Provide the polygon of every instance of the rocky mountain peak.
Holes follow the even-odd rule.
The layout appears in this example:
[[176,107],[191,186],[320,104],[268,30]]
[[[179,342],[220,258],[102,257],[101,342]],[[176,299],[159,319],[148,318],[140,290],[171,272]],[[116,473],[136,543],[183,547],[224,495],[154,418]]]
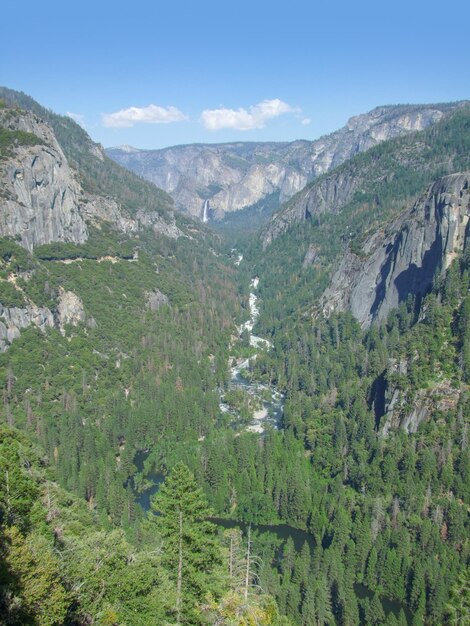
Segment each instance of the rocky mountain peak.
[[425,128],[438,121],[460,104],[450,105],[403,105],[378,107],[367,113],[350,118],[344,127],[333,133],[314,141],[296,141],[288,143],[252,143],[202,144],[179,146],[157,150],[137,150],[128,146],[108,149],[107,154],[120,164],[164,189],[173,196],[178,209],[203,220],[205,202],[209,199],[211,209],[209,219],[221,219],[225,214],[252,206],[271,197],[276,197],[279,204],[287,201],[317,177],[336,167],[358,153],[365,151],[383,141]]

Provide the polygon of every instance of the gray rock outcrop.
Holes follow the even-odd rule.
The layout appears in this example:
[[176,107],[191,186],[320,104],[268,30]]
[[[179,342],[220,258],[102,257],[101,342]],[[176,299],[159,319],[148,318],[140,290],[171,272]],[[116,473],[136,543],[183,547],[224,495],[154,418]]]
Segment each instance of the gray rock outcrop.
[[436,273],[446,270],[452,261],[463,249],[467,240],[470,211],[470,172],[465,172],[444,177],[433,184],[411,209],[404,212],[388,227],[386,233],[379,231],[367,240],[363,248],[363,256],[358,256],[348,249],[321,300],[321,306],[326,316],[333,311],[351,311],[363,327],[368,327],[374,320],[380,321],[410,295],[424,295],[431,287]]
[[[113,197],[86,193],[80,184],[78,174],[70,166],[51,127],[33,113],[16,109],[0,109],[0,127],[12,133],[13,140],[8,156],[0,159],[0,236],[7,236],[19,239],[21,244],[30,251],[37,246],[57,241],[83,244],[88,238],[87,222],[99,226],[101,222],[107,222],[120,231],[133,235],[144,228],[152,228],[155,234],[176,239],[184,234],[177,225],[173,211],[146,210],[139,208],[131,214],[123,210],[119,202]],[[105,157],[98,146],[92,143],[89,139],[87,146],[94,156],[102,161]],[[29,133],[29,141],[21,138],[17,139],[15,133]],[[37,136],[37,143],[30,140]]]
[[14,339],[19,337],[22,330],[32,325],[36,326],[43,332],[48,328],[54,328],[54,317],[52,312],[47,308],[30,305],[24,308],[12,307],[4,307],[0,303],[0,352],[4,352]]
[[58,323],[61,329],[66,325],[71,325],[76,326],[81,323],[85,323],[86,317],[83,303],[81,300],[74,292],[70,291],[61,290],[58,300],[57,307],[57,317]]
[[169,305],[169,298],[159,290],[155,288],[155,290],[146,293],[147,306],[150,311],[154,312],[160,309],[164,305]]
[[0,161],[0,179],[3,186],[0,217],[0,236],[21,237],[21,244],[30,250],[35,246],[55,241],[83,243],[87,238],[87,229],[85,221],[80,213],[80,186],[63,153],[51,129],[32,113],[16,113],[9,109],[2,109],[0,113],[0,125],[10,130],[30,133],[38,137],[42,143],[35,145],[17,145],[11,158]]
[[405,381],[408,373],[408,364],[406,360],[391,359],[384,380],[385,385],[381,391],[383,397],[379,399],[379,404],[383,404],[383,414],[379,416],[378,430],[382,436],[387,436],[391,432],[401,428],[409,434],[417,431],[421,423],[429,419],[438,412],[455,411],[460,399],[461,390],[455,387],[450,380],[444,378],[429,387],[412,391],[413,387],[406,383],[402,385],[396,383],[396,377],[404,377]]
[[81,210],[84,217],[92,223],[99,225],[102,221],[110,223],[118,230],[127,234],[136,234],[143,228],[151,227],[155,235],[162,235],[172,239],[177,239],[182,236],[188,236],[177,226],[173,212],[168,212],[164,219],[158,211],[149,211],[139,210],[132,216],[123,213],[121,208],[117,201],[112,198],[106,197],[87,195]]
[[[209,200],[210,216],[220,218],[226,213],[239,210],[252,205],[272,194],[278,194],[280,203],[285,202],[319,176],[338,166],[353,156],[383,141],[425,128],[438,121],[456,105],[385,106],[377,108],[368,113],[351,118],[342,129],[315,141],[296,141],[288,143],[240,143],[178,146],[159,150],[138,150],[127,146],[107,150],[107,154],[120,164],[164,189],[174,197],[177,208],[202,219],[205,200]],[[325,201],[330,202],[337,191],[332,188],[323,190]]]
[[47,307],[38,307],[32,303],[24,307],[5,307],[0,304],[0,352],[5,352],[10,344],[16,339],[20,337],[21,331],[33,325],[43,332],[51,328],[57,328],[64,334],[66,325],[77,326],[86,322],[88,327],[95,327],[96,323],[93,318],[86,317],[82,300],[74,292],[61,290],[57,303],[56,315]]
[[312,185],[301,191],[292,198],[281,211],[274,215],[264,231],[262,244],[264,250],[280,235],[288,229],[293,223],[297,223],[325,213],[338,213],[352,197],[355,191],[361,186],[362,176],[350,171],[336,171],[318,180]]

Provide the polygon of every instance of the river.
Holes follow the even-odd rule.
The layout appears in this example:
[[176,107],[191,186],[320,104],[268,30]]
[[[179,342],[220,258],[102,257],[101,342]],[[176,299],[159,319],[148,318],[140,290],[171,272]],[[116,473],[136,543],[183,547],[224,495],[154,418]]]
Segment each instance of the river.
[[[243,376],[243,372],[249,371],[252,362],[256,360],[258,353],[254,353],[249,359],[235,359],[231,356],[230,380],[228,386],[229,390],[241,389],[253,399],[253,403],[257,408],[252,411],[252,419],[246,424],[238,412],[226,402],[224,392],[221,393],[220,409],[222,413],[229,413],[233,418],[232,425],[236,428],[243,426],[246,431],[263,434],[268,426],[277,429],[281,428],[284,405],[284,395],[272,386],[257,382]],[[256,292],[259,282],[258,277],[254,277],[250,283],[249,304],[250,318],[240,326],[238,330],[240,338],[244,333],[249,332],[249,345],[256,349],[270,349],[271,343],[266,339],[256,336],[252,332],[259,314],[258,299]]]
[[[239,428],[241,424],[245,430],[262,435],[268,427],[279,429],[282,425],[284,402],[284,396],[274,387],[250,380],[244,377],[242,372],[250,369],[250,361],[256,359],[257,353],[247,359],[237,359],[230,369],[229,389],[242,389],[260,403],[263,407],[254,411],[251,421],[247,424],[241,419],[237,411],[224,402],[224,393],[221,393],[220,411],[229,414],[233,417],[233,428]],[[164,474],[151,468],[145,468],[145,461],[150,451],[142,451],[137,454],[134,461],[139,473],[145,473],[145,488],[135,492],[136,501],[146,513],[150,508],[150,501],[164,479]],[[274,534],[282,543],[291,538],[298,553],[306,541],[312,554],[315,549],[315,540],[312,534],[285,524],[271,525],[261,525],[251,524],[253,532]],[[257,277],[251,280],[249,299],[250,317],[239,329],[239,336],[245,331],[249,331],[249,343],[253,348],[268,349],[272,346],[268,340],[255,336],[252,332],[259,314],[258,301],[256,293],[259,281]],[[393,613],[397,617],[403,607],[409,625],[413,618],[409,610],[396,601],[383,597],[381,601],[385,614]],[[239,528],[246,534],[247,523],[221,518],[212,518],[212,521],[222,528]],[[374,593],[363,585],[355,583],[354,589],[358,599],[365,598],[373,599]]]
[[[288,539],[292,539],[296,552],[300,552],[304,543],[308,544],[312,555],[316,547],[314,536],[303,530],[297,529],[286,524],[269,525],[265,524],[252,524],[251,528],[254,533],[274,535],[282,546]],[[143,491],[135,492],[137,502],[145,512],[149,511],[152,496],[157,492],[164,479],[164,475],[152,469],[145,476],[148,487]],[[412,621],[412,613],[398,602],[382,596],[381,601],[386,616],[391,612],[397,617],[403,607],[409,625]],[[215,517],[210,519],[222,529],[238,528],[246,535],[248,524],[243,522],[222,518]],[[356,583],[353,588],[358,599],[367,598],[371,600],[374,595],[372,591],[363,585]],[[145,461],[149,454],[149,450],[139,452],[135,457],[134,462],[139,472],[145,472]],[[277,558],[281,552],[279,550]]]

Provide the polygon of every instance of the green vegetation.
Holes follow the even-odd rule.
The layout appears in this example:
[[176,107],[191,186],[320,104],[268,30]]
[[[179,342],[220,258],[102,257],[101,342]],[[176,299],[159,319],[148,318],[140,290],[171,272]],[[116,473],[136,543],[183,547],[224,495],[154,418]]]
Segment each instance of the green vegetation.
[[216,541],[216,525],[206,520],[211,514],[201,490],[197,486],[194,477],[186,466],[180,463],[176,465],[153,501],[153,509],[156,513],[153,522],[164,541],[164,562],[167,566],[176,588],[174,611],[177,624],[183,623],[188,624],[199,623],[198,613],[205,598],[210,594],[216,597],[221,597],[216,585],[220,578],[217,574],[217,568],[222,562],[220,544]]
[[[437,175],[468,166],[469,113],[463,110],[426,132],[378,147],[342,167],[361,179],[361,191],[336,215],[315,217],[284,234],[265,254],[245,243],[245,260],[239,268],[223,251],[218,238],[193,226],[192,238],[169,239],[147,230],[128,236],[106,227],[91,228],[87,244],[52,243],[29,254],[10,239],[0,240],[0,302],[10,307],[19,297],[57,312],[59,294],[71,290],[83,301],[86,322],[42,333],[32,325],[0,355],[1,410],[0,455],[0,613],[3,623],[59,626],[172,624],[246,626],[397,624],[454,624],[468,615],[470,460],[468,433],[470,418],[470,256],[468,248],[422,301],[407,300],[381,324],[364,332],[349,313],[312,317],[313,304],[347,245],[362,253],[363,234],[383,227]],[[271,337],[273,349],[257,351],[249,376],[286,394],[283,430],[268,429],[263,437],[227,427],[218,409],[221,394],[239,411],[254,409],[246,393],[228,389],[229,347],[238,324],[246,319],[248,284],[255,271],[260,275],[261,312],[257,332]],[[68,158],[79,168],[87,188],[119,197],[128,210],[167,210],[165,196],[97,156],[96,147],[73,122],[43,110],[25,96],[2,90],[0,95],[34,111],[53,124]],[[148,515],[136,503],[136,493],[143,490],[154,471],[166,477]],[[207,518],[213,514],[246,522],[246,536],[235,530],[220,533]],[[250,524],[289,524],[288,537],[254,532]],[[306,250],[313,245],[319,250],[313,266],[302,268]],[[151,310],[148,295],[159,291],[169,299]],[[245,336],[231,353],[252,355]],[[294,544],[295,528],[306,532],[304,545]],[[148,451],[143,468],[136,462],[141,452]]]
[[34,267],[34,264],[28,252],[15,241],[10,238],[0,238],[0,268],[1,276],[5,277],[10,273],[16,273],[28,271]]
[[4,280],[0,280],[0,301],[3,306],[8,307],[21,307],[25,305],[25,299],[22,293],[12,284]]
[[44,141],[40,138],[32,133],[18,130],[11,130],[3,128],[0,128],[0,160],[4,160],[12,155],[15,148],[21,146],[30,146],[43,145]]
[[[348,246],[359,255],[364,255],[362,247],[365,238],[380,229],[386,230],[388,223],[425,192],[427,186],[443,175],[470,169],[470,108],[464,107],[424,131],[382,143],[348,161],[311,184],[307,188],[322,184],[323,179],[338,176],[354,182],[356,191],[348,202],[334,213],[314,215],[306,221],[292,226],[263,252],[258,241],[251,248],[244,242],[241,250],[249,263],[256,266],[256,270],[262,278],[259,289],[264,304],[256,333],[271,335],[282,325],[291,324],[290,317],[301,317],[312,305],[326,287],[337,262]],[[311,245],[318,251],[314,265],[303,268],[303,261]],[[298,200],[294,196],[286,206]]]
[[103,224],[99,230],[96,228],[90,228],[88,240],[83,244],[78,244],[59,242],[55,242],[38,246],[34,250],[34,256],[38,259],[46,261],[61,260],[90,259],[94,260],[106,257],[114,257],[127,260],[132,259],[139,243],[130,239],[125,235],[120,236],[108,225]]
[[[274,601],[248,585],[246,597],[233,586],[229,571],[229,555],[224,553],[223,541],[215,533],[215,525],[200,518],[209,510],[188,469],[183,464],[176,467],[162,488],[155,505],[162,515],[149,519],[142,548],[133,547],[120,530],[105,531],[96,516],[83,502],[60,489],[51,479],[50,469],[45,466],[40,451],[17,431],[2,427],[0,434],[0,612],[1,624],[16,626],[68,626],[93,623],[98,625],[127,624],[134,626],[171,623],[200,625],[212,623],[227,624],[243,624],[238,615],[254,614],[260,626],[289,626],[288,622],[281,619]],[[241,553],[238,557],[243,567],[245,557]],[[175,566],[180,556],[181,568]]]
[[254,204],[241,210],[226,214],[222,220],[211,224],[215,230],[222,233],[231,246],[241,247],[248,238],[258,232],[261,227],[265,225],[270,216],[279,208],[279,192],[274,192],[269,194]]

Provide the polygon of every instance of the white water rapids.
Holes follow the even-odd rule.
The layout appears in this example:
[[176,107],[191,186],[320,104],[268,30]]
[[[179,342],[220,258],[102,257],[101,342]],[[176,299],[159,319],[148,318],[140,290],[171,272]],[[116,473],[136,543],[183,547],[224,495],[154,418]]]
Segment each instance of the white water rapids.
[[[256,359],[257,353],[248,359],[239,359],[230,369],[231,376],[229,385],[229,389],[242,389],[260,403],[261,407],[253,412],[252,420],[245,426],[245,430],[262,434],[268,424],[272,427],[279,428],[282,417],[284,398],[282,394],[270,385],[251,381],[242,376],[242,371],[250,369],[250,362]],[[259,315],[258,298],[255,292],[259,283],[259,277],[254,277],[250,284],[251,289],[249,297],[250,318],[238,328],[240,336],[248,330],[249,336],[249,343],[251,347],[269,349],[272,344],[266,339],[253,335],[252,331]],[[222,395],[220,406],[221,412],[231,414],[234,418],[234,427],[240,420],[240,415],[225,402]]]

